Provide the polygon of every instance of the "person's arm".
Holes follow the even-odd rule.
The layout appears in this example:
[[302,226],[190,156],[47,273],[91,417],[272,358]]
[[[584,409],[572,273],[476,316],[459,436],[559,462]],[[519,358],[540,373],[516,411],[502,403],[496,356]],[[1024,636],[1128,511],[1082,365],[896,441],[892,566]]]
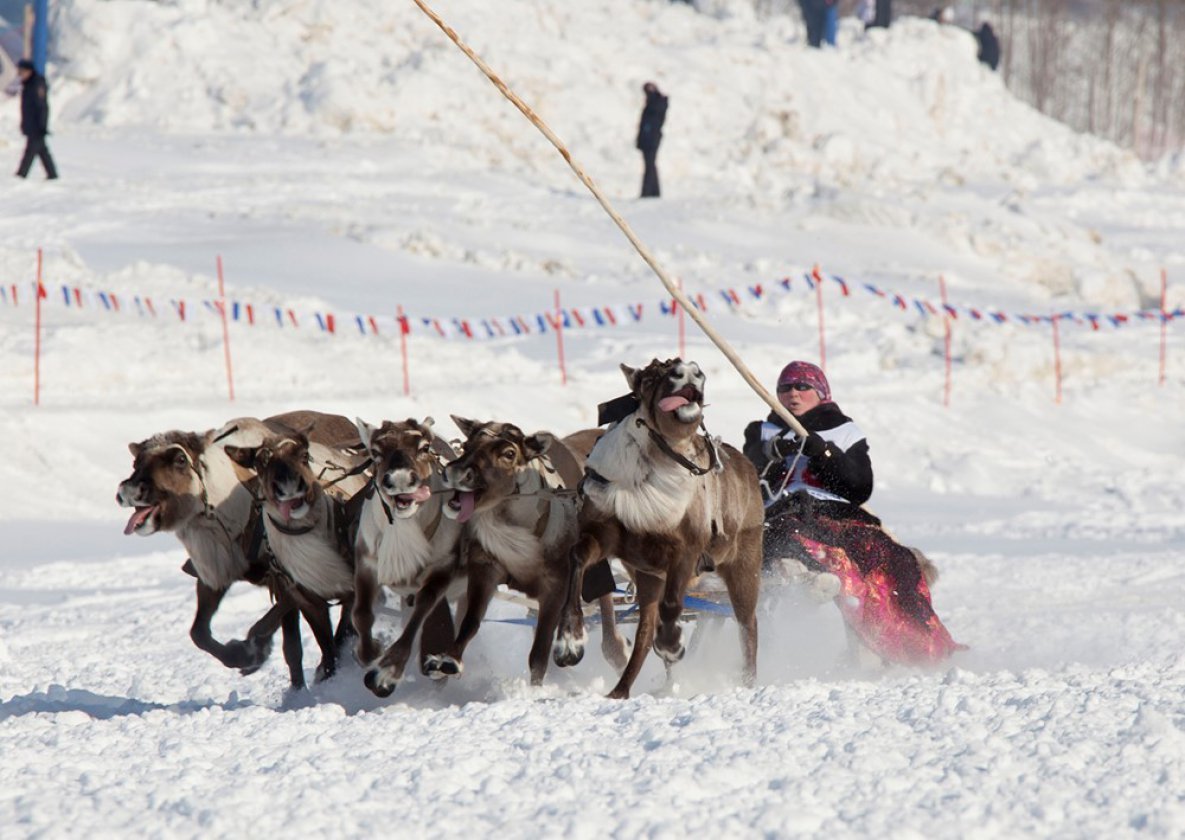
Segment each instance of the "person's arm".
[[35,125],[41,136],[48,134],[48,120],[47,87],[44,79],[38,79],[34,93]]
[[804,451],[810,458],[810,469],[826,490],[842,497],[855,505],[861,505],[869,499],[873,490],[873,474],[867,441],[863,438],[844,451],[834,444],[812,433],[808,438]]
[[750,423],[745,429],[744,436],[743,453],[754,465],[759,476],[763,473],[770,460],[761,436],[762,428],[762,421],[758,420]]

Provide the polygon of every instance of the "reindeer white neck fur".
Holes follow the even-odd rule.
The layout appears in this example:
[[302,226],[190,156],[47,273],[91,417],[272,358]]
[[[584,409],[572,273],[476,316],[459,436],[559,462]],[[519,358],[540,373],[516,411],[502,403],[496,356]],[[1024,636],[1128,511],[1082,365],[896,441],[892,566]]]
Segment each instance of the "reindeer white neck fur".
[[612,515],[631,531],[657,533],[673,532],[683,520],[698,491],[711,476],[697,477],[656,448],[650,439],[648,429],[635,422],[640,412],[635,412],[608,429],[591,451],[586,467],[607,479],[607,483],[587,479],[582,487],[586,499],[599,509]]
[[[456,520],[442,515],[444,485],[439,474],[434,472],[429,483],[434,495],[419,506],[414,515],[407,517],[389,517],[377,492],[367,499],[362,511],[358,537],[364,549],[359,555],[359,562],[366,554],[376,558],[378,582],[406,594],[417,591],[427,570],[448,560],[455,549],[462,528]],[[437,522],[432,538],[425,532]]]
[[175,534],[189,553],[199,579],[206,585],[216,589],[226,588],[246,573],[249,562],[241,547],[240,538],[248,526],[254,499],[250,492],[241,482],[234,464],[220,446],[208,446],[194,466],[197,480],[203,485],[208,507],[185,523]]
[[[562,486],[558,476],[545,458],[535,458],[517,473],[516,480],[517,495],[508,498],[492,509],[476,512],[473,516],[471,533],[484,549],[501,563],[516,580],[529,581],[535,577],[543,560],[544,548],[558,544],[565,537],[573,534],[576,523],[576,498],[551,495],[548,491]],[[537,536],[535,532],[539,519],[544,515],[549,517],[542,536]]]

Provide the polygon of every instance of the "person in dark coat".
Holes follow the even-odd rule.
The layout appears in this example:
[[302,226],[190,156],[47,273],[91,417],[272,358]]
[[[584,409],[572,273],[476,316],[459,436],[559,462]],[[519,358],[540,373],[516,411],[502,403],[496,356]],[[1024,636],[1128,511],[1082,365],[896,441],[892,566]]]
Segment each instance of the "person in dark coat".
[[987,65],[993,72],[997,69],[1000,57],[1000,48],[998,39],[989,23],[983,22],[979,28],[974,34],[978,42],[978,60]]
[[22,83],[21,106],[21,132],[26,138],[26,146],[16,175],[22,178],[26,178],[35,157],[40,158],[48,179],[56,179],[58,175],[52,158],[46,144],[49,112],[46,81],[42,75],[37,72],[33,63],[27,59],[21,59],[18,63],[18,73]]
[[842,548],[864,576],[877,572],[889,577],[894,583],[902,612],[924,625],[934,616],[917,558],[910,549],[899,544],[881,528],[880,520],[862,508],[873,492],[873,473],[867,440],[857,425],[832,401],[829,383],[821,369],[805,361],[793,361],[784,368],[777,381],[777,398],[808,432],[805,440],[799,439],[780,416],[773,412],[763,421],[754,421],[745,428],[743,452],[756,466],[766,504],[764,550],[766,568],[773,568],[783,557],[798,561],[815,571],[817,565],[798,542],[797,535],[824,545]]
[[891,9],[891,0],[875,0],[875,11],[874,16],[871,22],[866,23],[866,29],[876,27],[890,28],[892,14]]
[[807,42],[810,47],[820,48],[824,39],[827,22],[828,4],[825,0],[798,0],[807,32]]
[[644,163],[644,173],[641,194],[643,198],[660,196],[660,188],[656,162],[657,153],[662,137],[662,131],[668,104],[668,97],[660,92],[654,82],[647,82],[643,87],[646,97],[646,101],[641,117],[636,143],[636,148],[642,152]]

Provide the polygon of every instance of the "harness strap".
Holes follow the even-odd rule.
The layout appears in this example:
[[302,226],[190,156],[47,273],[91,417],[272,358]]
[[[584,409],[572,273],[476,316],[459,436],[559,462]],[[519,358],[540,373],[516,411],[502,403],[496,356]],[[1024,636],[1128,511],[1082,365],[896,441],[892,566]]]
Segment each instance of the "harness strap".
[[702,476],[719,468],[719,457],[714,443],[701,422],[701,428],[704,428],[704,440],[707,445],[709,462],[707,467],[701,467],[673,449],[661,434],[651,427],[641,418],[636,418],[637,425],[646,429],[651,440],[661,451],[681,466],[696,476]]

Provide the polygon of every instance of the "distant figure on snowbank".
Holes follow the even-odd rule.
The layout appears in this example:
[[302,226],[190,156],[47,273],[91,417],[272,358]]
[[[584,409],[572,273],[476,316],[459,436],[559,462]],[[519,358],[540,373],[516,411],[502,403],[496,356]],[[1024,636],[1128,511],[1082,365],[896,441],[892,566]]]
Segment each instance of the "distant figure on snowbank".
[[949,25],[954,23],[955,17],[953,8],[949,6],[941,6],[935,8],[930,17],[936,22],[942,24]]
[[997,69],[1000,56],[999,42],[990,24],[985,21],[974,33],[979,45],[977,57],[979,61],[987,65],[993,72]]
[[54,163],[47,147],[45,138],[48,134],[48,111],[47,84],[43,76],[37,72],[33,63],[27,59],[22,59],[17,64],[19,77],[22,83],[21,106],[21,132],[27,138],[25,150],[16,174],[19,178],[26,178],[35,157],[39,157],[46,172],[47,179],[54,179],[58,177]]
[[657,153],[662,137],[662,131],[668,104],[668,97],[660,92],[655,83],[647,82],[642,86],[647,98],[641,117],[636,143],[636,148],[642,152],[644,163],[644,173],[641,194],[643,198],[660,196],[660,188],[656,162]]
[[828,4],[826,0],[798,0],[807,34],[807,42],[810,47],[820,48],[824,38],[827,23],[828,9]]
[[889,28],[891,21],[891,0],[875,0],[873,16],[871,21],[865,24],[865,29],[876,27]]

